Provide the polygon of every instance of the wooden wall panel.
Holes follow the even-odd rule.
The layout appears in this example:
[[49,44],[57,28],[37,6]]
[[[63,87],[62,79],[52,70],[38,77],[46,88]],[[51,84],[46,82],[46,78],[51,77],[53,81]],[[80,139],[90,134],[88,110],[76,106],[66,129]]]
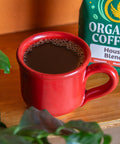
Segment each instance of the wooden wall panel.
[[39,26],[44,26],[42,27],[47,26],[58,25],[78,22],[79,9],[81,4],[81,0],[46,0],[38,2],[41,3],[38,5],[42,8],[39,8],[39,20],[38,22]]
[[0,0],[0,34],[8,33],[26,30],[30,29],[34,29],[38,27],[46,27],[58,25],[62,25],[70,23],[77,23],[78,21],[79,9],[81,4],[81,0],[37,0]]

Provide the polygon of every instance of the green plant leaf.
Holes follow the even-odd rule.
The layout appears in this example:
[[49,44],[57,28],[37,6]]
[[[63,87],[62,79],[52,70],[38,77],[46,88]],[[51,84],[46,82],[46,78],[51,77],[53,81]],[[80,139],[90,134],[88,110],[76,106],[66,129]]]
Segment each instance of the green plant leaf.
[[[0,143],[5,144],[13,144],[17,143],[22,144],[49,144],[49,142],[47,138],[50,135],[54,135],[63,137],[66,141],[67,144],[101,144],[101,139],[103,143],[104,144],[110,144],[111,140],[111,138],[109,135],[105,135],[99,126],[96,122],[85,122],[81,120],[75,121],[71,121],[65,124],[61,121],[53,117],[48,111],[44,110],[40,111],[33,107],[31,107],[25,111],[19,125],[17,126],[12,127],[8,128],[1,128],[0,131]],[[65,131],[64,132],[64,133],[61,132]]]
[[61,121],[53,117],[48,111],[44,110],[40,111],[37,109],[33,107],[31,107],[25,111],[21,119],[20,123],[15,132],[16,133],[23,129],[37,129],[42,130],[48,132],[55,132],[58,127],[63,125],[64,123]]
[[5,135],[0,135],[0,144],[33,144],[27,141],[21,137],[15,136],[17,135],[13,135],[3,134]]
[[45,137],[40,140],[44,143],[42,144],[50,144],[47,139],[46,137]]
[[24,139],[30,142],[36,142],[45,144],[49,144],[48,139],[47,141],[47,136],[51,134],[52,136],[53,134],[54,133],[49,133],[45,131],[38,130],[34,129],[24,129],[20,130],[17,134],[17,135],[24,137]]
[[13,127],[5,128],[1,128],[0,131],[0,136],[3,134],[7,134],[12,135],[14,132],[16,128],[16,126],[11,126]]
[[[25,136],[25,137],[33,137],[33,138],[38,138],[39,139],[47,137],[48,135],[50,135],[50,133],[46,132],[47,131],[37,130],[37,129],[23,129],[19,131],[16,135],[19,135],[19,136]],[[52,134],[52,133],[51,134]]]
[[4,70],[4,73],[10,73],[10,63],[8,58],[0,49],[0,69]]
[[68,128],[72,128],[76,129],[80,131],[86,132],[97,133],[102,133],[103,135],[103,133],[99,125],[95,122],[85,122],[81,120],[76,120],[78,121],[70,121],[64,125],[64,126]]
[[102,139],[102,135],[99,133],[94,133],[96,134],[90,133],[81,132],[79,133],[73,134],[69,136],[66,136],[65,139],[67,144],[100,144],[100,143]]
[[110,144],[111,140],[111,137],[109,135],[105,135],[98,124],[95,122],[85,122],[81,120],[76,120],[78,121],[70,121],[57,129],[56,132],[56,134],[60,134],[60,132],[62,129],[69,128],[78,130],[74,133],[70,135],[64,137],[66,140],[67,144],[93,144],[93,143],[96,144],[101,144],[101,140],[105,141],[104,142],[104,144]]
[[112,140],[111,136],[107,135],[104,135],[104,143],[102,144],[110,144],[110,143]]

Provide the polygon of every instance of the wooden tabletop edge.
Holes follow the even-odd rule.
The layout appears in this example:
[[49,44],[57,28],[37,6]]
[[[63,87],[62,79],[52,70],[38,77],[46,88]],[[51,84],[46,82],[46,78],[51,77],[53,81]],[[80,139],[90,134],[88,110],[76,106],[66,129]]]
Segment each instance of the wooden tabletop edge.
[[100,127],[103,129],[111,128],[116,127],[120,127],[120,119],[115,119],[117,120],[114,120],[102,122],[99,123]]

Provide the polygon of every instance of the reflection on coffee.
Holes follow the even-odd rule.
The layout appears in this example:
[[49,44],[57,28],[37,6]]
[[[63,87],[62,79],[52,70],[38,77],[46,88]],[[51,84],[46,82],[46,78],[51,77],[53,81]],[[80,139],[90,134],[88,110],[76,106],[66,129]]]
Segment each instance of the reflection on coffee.
[[44,73],[52,74],[56,74],[65,73],[75,69],[81,65],[84,61],[84,53],[82,49],[80,46],[71,41],[59,39],[44,39],[46,40],[41,40],[38,42],[29,47],[24,54],[24,62],[31,68],[37,71]]

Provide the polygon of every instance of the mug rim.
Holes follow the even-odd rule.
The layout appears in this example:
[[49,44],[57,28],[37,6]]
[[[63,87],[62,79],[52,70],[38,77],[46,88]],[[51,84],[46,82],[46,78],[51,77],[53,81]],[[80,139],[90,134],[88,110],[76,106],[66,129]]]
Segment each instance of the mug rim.
[[[55,31],[45,31],[47,32],[42,32],[34,34],[25,39],[20,45],[17,49],[16,55],[18,63],[25,69],[30,73],[34,75],[38,76],[42,78],[50,79],[63,78],[73,76],[75,74],[80,72],[80,71],[85,69],[89,63],[90,62],[91,54],[90,49],[88,45],[84,40],[77,36],[73,34],[67,32]],[[73,41],[75,43],[76,43],[81,46],[84,51],[85,55],[85,59],[83,63],[83,64],[76,68],[70,71],[65,73],[53,74],[43,73],[35,70],[26,65],[23,58],[24,53],[27,49],[28,47],[37,42],[41,39],[46,39],[44,38],[49,38],[53,39],[58,38],[65,39]]]

